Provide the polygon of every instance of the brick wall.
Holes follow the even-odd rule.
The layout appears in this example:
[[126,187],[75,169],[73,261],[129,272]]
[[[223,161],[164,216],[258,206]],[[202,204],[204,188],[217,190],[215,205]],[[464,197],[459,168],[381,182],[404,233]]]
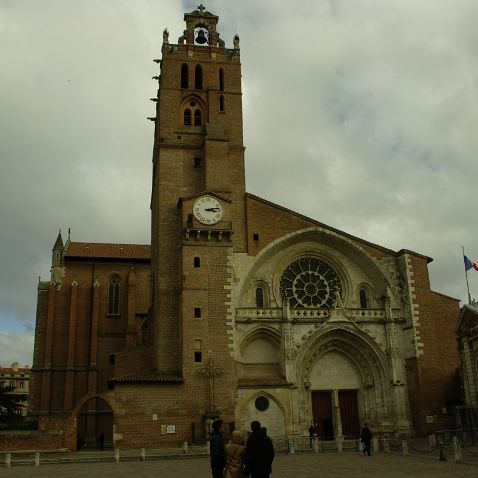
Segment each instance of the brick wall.
[[[419,353],[418,358],[408,360],[407,364],[409,368],[408,374],[410,378],[409,391],[411,401],[414,405],[414,425],[417,433],[426,433],[450,426],[450,418],[441,410],[459,397],[459,392],[456,388],[456,373],[459,367],[459,356],[454,331],[459,313],[459,301],[430,290],[427,262],[425,258],[410,255],[411,269],[413,273],[413,284],[415,297],[414,302],[418,307],[418,318],[416,326],[419,333]],[[434,416],[434,423],[426,424],[426,416]]]

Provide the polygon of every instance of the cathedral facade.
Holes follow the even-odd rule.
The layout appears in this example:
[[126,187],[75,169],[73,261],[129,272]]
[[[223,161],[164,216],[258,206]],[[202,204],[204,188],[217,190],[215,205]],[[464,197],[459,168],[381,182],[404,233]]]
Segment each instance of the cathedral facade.
[[169,32],[164,30],[156,110],[153,157],[150,245],[78,243],[59,235],[53,249],[51,281],[39,283],[30,414],[38,416],[40,428],[61,446],[72,448],[92,444],[102,431],[110,444],[120,448],[166,446],[205,440],[210,421],[220,416],[231,429],[247,430],[251,421],[258,418],[272,437],[303,435],[314,422],[322,439],[356,438],[364,421],[377,435],[426,433],[450,427],[450,411],[457,397],[454,385],[459,362],[453,331],[459,314],[458,300],[430,290],[428,267],[431,258],[406,249],[394,251],[343,232],[246,192],[244,162],[240,45],[237,34],[227,49],[217,30],[218,17],[201,7],[184,16],[186,28],[176,43],[170,42]]

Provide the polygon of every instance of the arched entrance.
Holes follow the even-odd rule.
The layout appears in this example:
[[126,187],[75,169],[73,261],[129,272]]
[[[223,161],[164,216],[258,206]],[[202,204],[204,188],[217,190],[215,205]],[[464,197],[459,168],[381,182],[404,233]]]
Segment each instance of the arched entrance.
[[317,426],[319,436],[324,439],[334,439],[340,421],[341,435],[355,438],[359,436],[360,432],[359,405],[359,394],[362,384],[361,376],[354,363],[344,354],[336,350],[332,350],[317,359],[312,366],[310,373],[310,380],[313,420]]
[[360,422],[367,422],[376,427],[394,423],[395,418],[392,391],[390,387],[390,368],[387,358],[370,336],[353,324],[342,322],[331,322],[311,338],[301,354],[299,369],[302,383],[307,384],[305,399],[306,408],[312,416],[303,418],[308,422],[312,420],[318,425],[320,437],[331,439],[343,436],[352,438],[359,436]]
[[113,443],[113,410],[104,399],[95,396],[86,400],[81,406],[78,412],[76,424],[77,444],[77,450],[84,449],[100,449],[99,437],[102,433],[104,437],[104,448],[111,448]]

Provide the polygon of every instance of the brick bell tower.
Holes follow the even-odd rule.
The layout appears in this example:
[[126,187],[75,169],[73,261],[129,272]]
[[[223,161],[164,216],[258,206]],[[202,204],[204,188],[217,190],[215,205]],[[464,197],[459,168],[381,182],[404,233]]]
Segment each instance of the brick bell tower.
[[231,297],[233,252],[246,252],[244,150],[243,139],[240,54],[238,35],[233,38],[233,48],[226,48],[216,29],[218,18],[200,5],[197,10],[184,15],[186,28],[176,44],[170,43],[168,30],[164,30],[160,76],[156,110],[151,210],[152,216],[152,289],[157,369],[161,372],[182,375],[184,404],[191,416],[221,417],[233,421],[236,384],[234,372]]

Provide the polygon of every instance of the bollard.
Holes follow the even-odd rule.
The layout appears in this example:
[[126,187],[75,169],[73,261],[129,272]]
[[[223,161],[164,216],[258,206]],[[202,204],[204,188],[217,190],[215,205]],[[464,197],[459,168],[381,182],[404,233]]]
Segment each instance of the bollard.
[[314,449],[315,453],[318,453],[319,451],[319,443],[318,438],[314,438]]
[[140,461],[145,461],[146,456],[145,453],[145,448],[141,448],[140,451]]
[[342,436],[339,436],[336,441],[338,453],[342,453],[343,449],[343,440]]
[[436,438],[434,434],[428,436],[428,440],[430,448],[435,449],[436,447]]
[[454,436],[453,439],[453,443],[454,457],[455,463],[461,463],[463,459],[461,448],[461,447],[456,436]]
[[289,454],[295,454],[295,450],[293,440],[291,439],[289,439],[288,446],[288,450]]
[[401,444],[402,450],[402,456],[407,456],[409,455],[408,444],[405,440],[402,440]]
[[372,449],[374,453],[377,453],[379,450],[379,443],[378,438],[374,437],[372,439]]
[[119,462],[120,458],[120,453],[119,449],[115,449],[114,460],[115,462]]
[[360,439],[358,439],[357,442],[357,448],[360,453],[362,453],[364,451],[363,444],[362,440]]
[[384,453],[389,453],[390,451],[390,443],[387,438],[383,438],[380,440],[382,443],[382,449]]
[[188,442],[186,441],[184,442],[183,443],[183,453],[186,454],[188,453]]
[[6,453],[5,458],[5,466],[6,468],[10,468],[11,466],[11,455],[10,453]]
[[390,443],[388,438],[385,438],[384,441],[384,451],[385,453],[389,453],[390,451]]
[[34,465],[35,467],[39,467],[40,465],[40,453],[38,452],[35,453]]
[[210,446],[210,442],[208,439],[206,442],[206,449],[209,450]]
[[440,442],[439,445],[439,461],[447,461],[447,458],[445,453],[444,446],[443,442]]

